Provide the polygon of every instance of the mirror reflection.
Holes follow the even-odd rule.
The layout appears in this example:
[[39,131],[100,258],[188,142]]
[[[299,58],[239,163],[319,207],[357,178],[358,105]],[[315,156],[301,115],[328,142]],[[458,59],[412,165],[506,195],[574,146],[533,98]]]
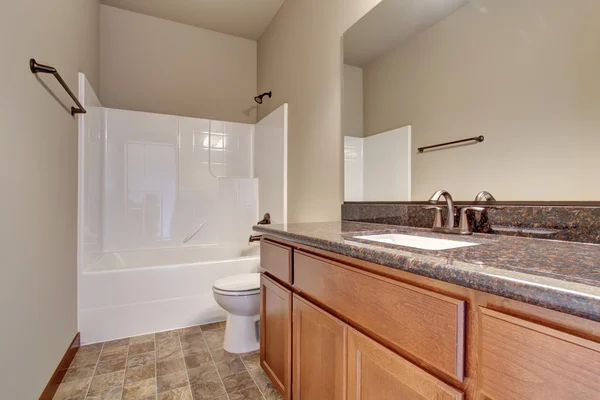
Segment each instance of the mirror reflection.
[[[600,146],[600,2],[593,0],[400,0],[384,0],[344,34],[344,105],[343,122],[345,165],[345,201],[426,201],[434,191],[444,188],[460,200],[473,200],[479,191],[488,190],[498,201],[590,201],[600,199],[599,170],[596,153]],[[420,148],[484,135],[485,141],[469,141],[418,152]]]

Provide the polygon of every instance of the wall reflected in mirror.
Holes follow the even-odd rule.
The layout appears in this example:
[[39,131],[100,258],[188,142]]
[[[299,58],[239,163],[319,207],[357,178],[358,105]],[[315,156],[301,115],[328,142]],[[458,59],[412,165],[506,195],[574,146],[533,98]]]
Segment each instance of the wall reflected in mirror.
[[[500,201],[600,201],[599,168],[596,155],[600,145],[600,0],[583,0],[383,0],[344,34],[343,132],[344,136],[346,201],[423,201],[440,188],[448,190],[459,200],[473,200],[480,190],[488,190]],[[484,141],[439,148],[419,153],[418,148],[480,135],[486,136]],[[388,133],[410,126],[407,140],[391,142],[381,141]],[[372,142],[380,145],[373,145],[374,154],[367,154]]]

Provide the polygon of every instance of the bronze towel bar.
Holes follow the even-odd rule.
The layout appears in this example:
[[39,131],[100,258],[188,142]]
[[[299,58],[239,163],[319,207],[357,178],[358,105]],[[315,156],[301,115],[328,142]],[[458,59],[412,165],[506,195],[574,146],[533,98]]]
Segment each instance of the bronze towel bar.
[[31,72],[35,74],[40,73],[47,73],[51,74],[55,77],[71,98],[75,103],[78,107],[71,107],[71,114],[74,115],[79,113],[83,114],[87,112],[59,74],[55,67],[39,64],[32,58],[29,63]]
[[471,141],[482,142],[484,141],[484,136],[477,136],[479,137],[474,137],[445,143],[434,145],[423,147],[418,148],[419,153],[421,153],[425,150],[436,148],[440,147],[445,146],[467,142]]

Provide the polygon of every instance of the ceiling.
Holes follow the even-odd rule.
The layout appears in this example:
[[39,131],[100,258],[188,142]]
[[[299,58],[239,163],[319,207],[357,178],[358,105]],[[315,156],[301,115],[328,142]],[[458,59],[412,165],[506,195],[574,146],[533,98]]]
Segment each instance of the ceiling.
[[405,40],[425,30],[453,13],[460,8],[471,2],[471,0],[383,0],[344,33],[344,62],[349,65],[363,67],[380,56],[389,52]]
[[107,5],[151,16],[181,23],[252,40],[258,40],[285,0],[101,0],[101,3]]

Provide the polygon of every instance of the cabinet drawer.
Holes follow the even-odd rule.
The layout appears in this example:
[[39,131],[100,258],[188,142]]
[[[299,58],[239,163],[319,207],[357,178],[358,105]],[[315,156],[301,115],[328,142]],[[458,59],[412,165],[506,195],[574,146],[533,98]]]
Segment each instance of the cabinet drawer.
[[464,377],[464,328],[465,302],[352,268],[296,250],[294,254],[294,286],[382,340],[389,346],[398,350],[407,352],[461,381]]
[[348,398],[360,400],[365,399],[390,400],[394,399],[411,400],[462,400],[464,396],[462,392],[448,385],[409,362],[391,351],[353,329],[349,329],[348,338]]
[[260,264],[262,269],[271,275],[287,283],[292,283],[292,248],[285,246],[263,239],[260,244],[260,249],[261,253],[260,258]]
[[600,382],[597,375],[600,370],[600,344],[505,314],[481,307],[481,326],[482,398],[493,400],[600,399]]

